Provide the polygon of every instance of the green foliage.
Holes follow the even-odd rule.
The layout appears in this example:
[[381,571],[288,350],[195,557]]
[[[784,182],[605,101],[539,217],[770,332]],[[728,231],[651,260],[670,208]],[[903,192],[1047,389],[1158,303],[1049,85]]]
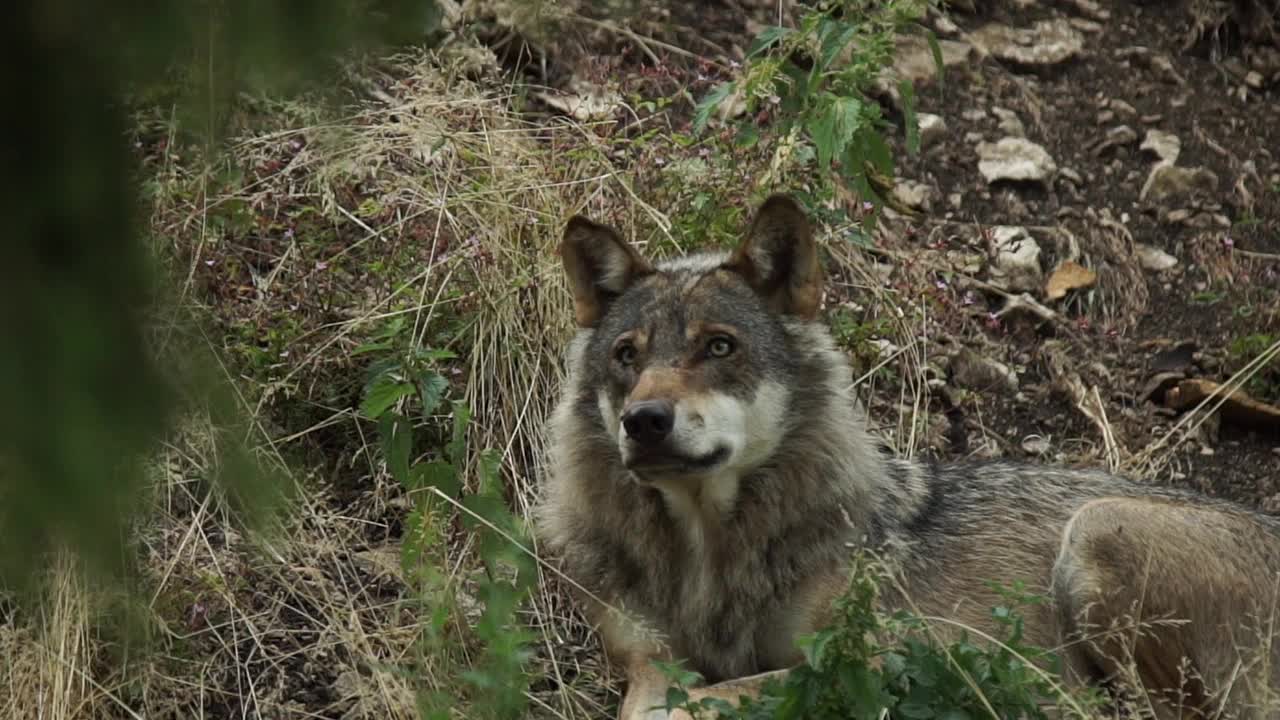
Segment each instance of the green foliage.
[[[211,138],[227,101],[241,90],[295,87],[301,79],[320,80],[336,52],[426,37],[436,7],[430,0],[315,0],[303,3],[274,0],[171,0],[140,6],[118,2],[22,4],[8,22],[9,91],[11,137],[22,139],[5,155],[4,171],[8,178],[7,229],[0,306],[0,491],[0,573],[8,586],[24,585],[54,546],[67,546],[108,577],[123,573],[125,528],[144,485],[142,463],[185,409],[209,409],[222,430],[240,423],[222,378],[196,359],[201,339],[187,316],[167,312],[165,320],[182,331],[167,331],[161,354],[146,336],[158,308],[182,306],[156,276],[141,239],[144,216],[134,182],[136,169],[126,147],[126,95],[172,98],[174,113]],[[234,454],[216,459],[220,474],[241,495],[267,483],[239,441],[218,446]],[[218,221],[234,224],[245,219],[231,209]],[[230,439],[246,436],[226,429]]]
[[[1230,363],[1233,368],[1242,368],[1266,352],[1280,340],[1280,336],[1266,333],[1255,333],[1235,339],[1228,348]],[[1280,402],[1280,356],[1275,356],[1272,360],[1261,367],[1245,384],[1244,389],[1251,395],[1263,401]]]
[[[756,137],[755,119],[765,110],[774,124],[769,133],[784,145],[790,158],[821,182],[816,197],[830,198],[836,183],[842,183],[877,208],[884,203],[884,184],[894,176],[894,161],[882,134],[887,126],[879,104],[868,95],[893,57],[895,35],[920,19],[932,0],[826,0],[814,3],[794,28],[774,26],[761,30],[748,50],[747,62],[737,79],[718,85],[697,104],[694,121],[695,132],[702,132],[714,114],[732,100],[746,103],[746,119],[735,122],[739,136]],[[907,151],[913,154],[920,149],[914,89],[905,79],[899,85]],[[941,75],[941,55],[935,38],[928,36]]]
[[[465,493],[463,480],[469,456],[466,436],[471,414],[464,402],[449,402],[450,431],[430,437],[431,420],[446,404],[449,385],[438,364],[455,356],[449,351],[420,349],[407,340],[403,318],[396,318],[380,333],[356,351],[376,356],[368,370],[361,410],[378,424],[382,455],[390,474],[414,500],[414,507],[405,521],[400,563],[414,594],[415,609],[430,619],[418,643],[418,678],[432,667],[440,688],[423,688],[418,701],[423,718],[445,720],[454,706],[464,705],[468,717],[503,719],[521,716],[529,680],[524,672],[532,636],[518,621],[517,610],[529,594],[537,576],[526,530],[507,508],[499,454],[489,448],[479,453],[475,465],[476,489]],[[474,585],[459,584],[445,574],[448,528],[456,506],[461,508],[461,527],[475,537],[484,571]],[[467,618],[458,599],[466,592],[484,608],[469,629],[458,626]],[[477,660],[467,651],[473,644],[483,647]]]
[[930,634],[923,619],[902,610],[888,617],[875,609],[884,572],[861,552],[855,559],[848,590],[836,603],[834,625],[800,641],[805,661],[782,679],[769,682],[759,698],[744,698],[738,707],[713,698],[691,703],[685,688],[697,676],[665,665],[663,669],[674,684],[668,696],[668,709],[680,707],[696,717],[707,717],[713,709],[725,720],[863,719],[868,720],[961,720],[981,718],[1020,718],[1042,720],[1048,717],[1045,707],[1057,707],[1064,717],[1080,716],[1098,702],[1094,697],[1066,695],[1052,680],[1057,661],[1049,652],[1024,644],[1023,622],[1017,608],[1042,601],[1016,587],[1000,591],[1009,604],[993,609],[993,617],[1004,634],[993,643],[973,642],[964,631],[957,640],[943,645]]

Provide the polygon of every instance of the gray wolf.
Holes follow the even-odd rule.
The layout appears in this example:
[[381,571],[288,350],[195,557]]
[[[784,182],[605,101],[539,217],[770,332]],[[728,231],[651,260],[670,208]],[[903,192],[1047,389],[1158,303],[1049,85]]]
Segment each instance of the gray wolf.
[[[693,694],[734,699],[802,660],[794,641],[828,623],[832,600],[845,589],[853,546],[873,548],[900,581],[880,599],[890,611],[909,599],[917,611],[990,632],[998,594],[987,582],[1022,582],[1051,600],[1025,617],[1027,640],[1044,647],[1061,647],[1072,682],[1106,682],[1128,657],[1160,717],[1266,716],[1259,699],[1280,687],[1280,642],[1273,640],[1280,566],[1280,521],[1229,503],[1168,488],[1144,486],[1103,472],[994,462],[939,465],[892,457],[870,436],[851,390],[851,369],[819,317],[824,278],[807,214],[787,196],[772,196],[759,207],[736,250],[650,262],[611,229],[579,216],[568,221],[560,248],[579,328],[567,351],[567,379],[550,424],[549,472],[536,515],[537,535],[581,589],[581,600],[611,663],[624,669],[627,681],[620,718],[661,718],[666,681],[651,661],[681,659],[712,683]],[[1188,621],[1158,624],[1121,648],[1118,640],[1080,642],[1087,630],[1132,617],[1136,607],[1145,616]]]

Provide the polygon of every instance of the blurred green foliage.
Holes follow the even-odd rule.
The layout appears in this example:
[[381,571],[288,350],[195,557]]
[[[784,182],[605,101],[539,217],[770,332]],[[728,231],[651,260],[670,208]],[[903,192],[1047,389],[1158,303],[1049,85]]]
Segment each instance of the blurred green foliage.
[[[147,341],[148,328],[158,303],[170,303],[143,242],[145,217],[126,141],[128,98],[164,99],[185,128],[214,146],[229,103],[241,90],[288,92],[322,84],[343,53],[430,40],[439,16],[434,0],[159,0],[152,2],[54,0],[16,4],[9,17],[3,78],[7,93],[6,233],[0,283],[0,585],[22,587],[55,546],[65,545],[84,557],[90,568],[115,576],[125,567],[125,528],[143,485],[142,461],[172,427],[184,405],[201,402],[224,427],[234,426],[234,405],[195,360],[196,344],[170,343],[163,358]],[[218,446],[229,453],[219,473],[240,491],[256,490],[260,480],[233,443]]]

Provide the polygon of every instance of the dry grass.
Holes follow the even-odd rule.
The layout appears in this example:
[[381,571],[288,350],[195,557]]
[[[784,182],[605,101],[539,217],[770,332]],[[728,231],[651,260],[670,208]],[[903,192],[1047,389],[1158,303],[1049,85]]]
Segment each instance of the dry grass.
[[[545,449],[540,431],[562,374],[561,350],[572,316],[554,248],[564,219],[583,210],[619,226],[625,236],[666,249],[680,245],[661,209],[647,205],[610,153],[603,129],[561,118],[534,124],[512,111],[515,88],[470,78],[474,67],[423,56],[391,58],[373,77],[381,84],[347,114],[335,118],[302,105],[270,106],[276,126],[238,137],[232,153],[246,177],[226,184],[170,141],[154,154],[157,254],[179,281],[181,302],[215,322],[205,341],[224,357],[260,459],[285,471],[293,496],[283,527],[266,537],[243,530],[214,482],[218,432],[196,418],[153,460],[154,485],[136,532],[140,608],[151,642],[131,647],[102,626],[106,608],[70,557],[51,566],[40,615],[15,615],[0,626],[0,711],[14,719],[245,717],[416,718],[415,690],[439,683],[417,645],[426,625],[400,567],[399,532],[410,502],[378,460],[374,425],[356,411],[363,359],[352,351],[391,319],[404,318],[415,344],[436,347],[462,342],[457,389],[473,410],[471,449],[497,448],[513,509],[527,516]],[[883,324],[892,347],[860,378],[888,437],[906,454],[938,443],[939,422],[928,414],[929,384],[949,328],[929,307],[887,289],[886,271],[913,288],[929,286],[929,271],[950,266],[943,256],[888,267],[850,245],[831,245],[832,304],[855,303]],[[616,681],[556,579],[546,576],[524,616],[537,633],[536,682],[528,698],[535,717],[602,717]],[[1115,446],[1099,401],[1095,422],[1109,462],[1151,477],[1160,469],[1161,446],[1131,455]],[[464,589],[476,566],[468,537],[459,532],[445,552],[445,569]],[[882,405],[877,370],[896,377],[897,395]],[[248,229],[227,229],[241,207],[254,219]],[[1108,313],[1146,299],[1114,298]],[[883,238],[892,258],[893,232]]]

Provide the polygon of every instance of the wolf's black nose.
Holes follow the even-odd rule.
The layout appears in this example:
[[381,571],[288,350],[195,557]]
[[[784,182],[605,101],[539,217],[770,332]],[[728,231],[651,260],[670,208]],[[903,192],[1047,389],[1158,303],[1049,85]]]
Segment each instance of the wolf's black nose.
[[647,400],[631,404],[623,413],[622,422],[628,437],[643,445],[655,445],[663,441],[671,432],[675,423],[675,414],[673,404],[667,401],[655,400]]

